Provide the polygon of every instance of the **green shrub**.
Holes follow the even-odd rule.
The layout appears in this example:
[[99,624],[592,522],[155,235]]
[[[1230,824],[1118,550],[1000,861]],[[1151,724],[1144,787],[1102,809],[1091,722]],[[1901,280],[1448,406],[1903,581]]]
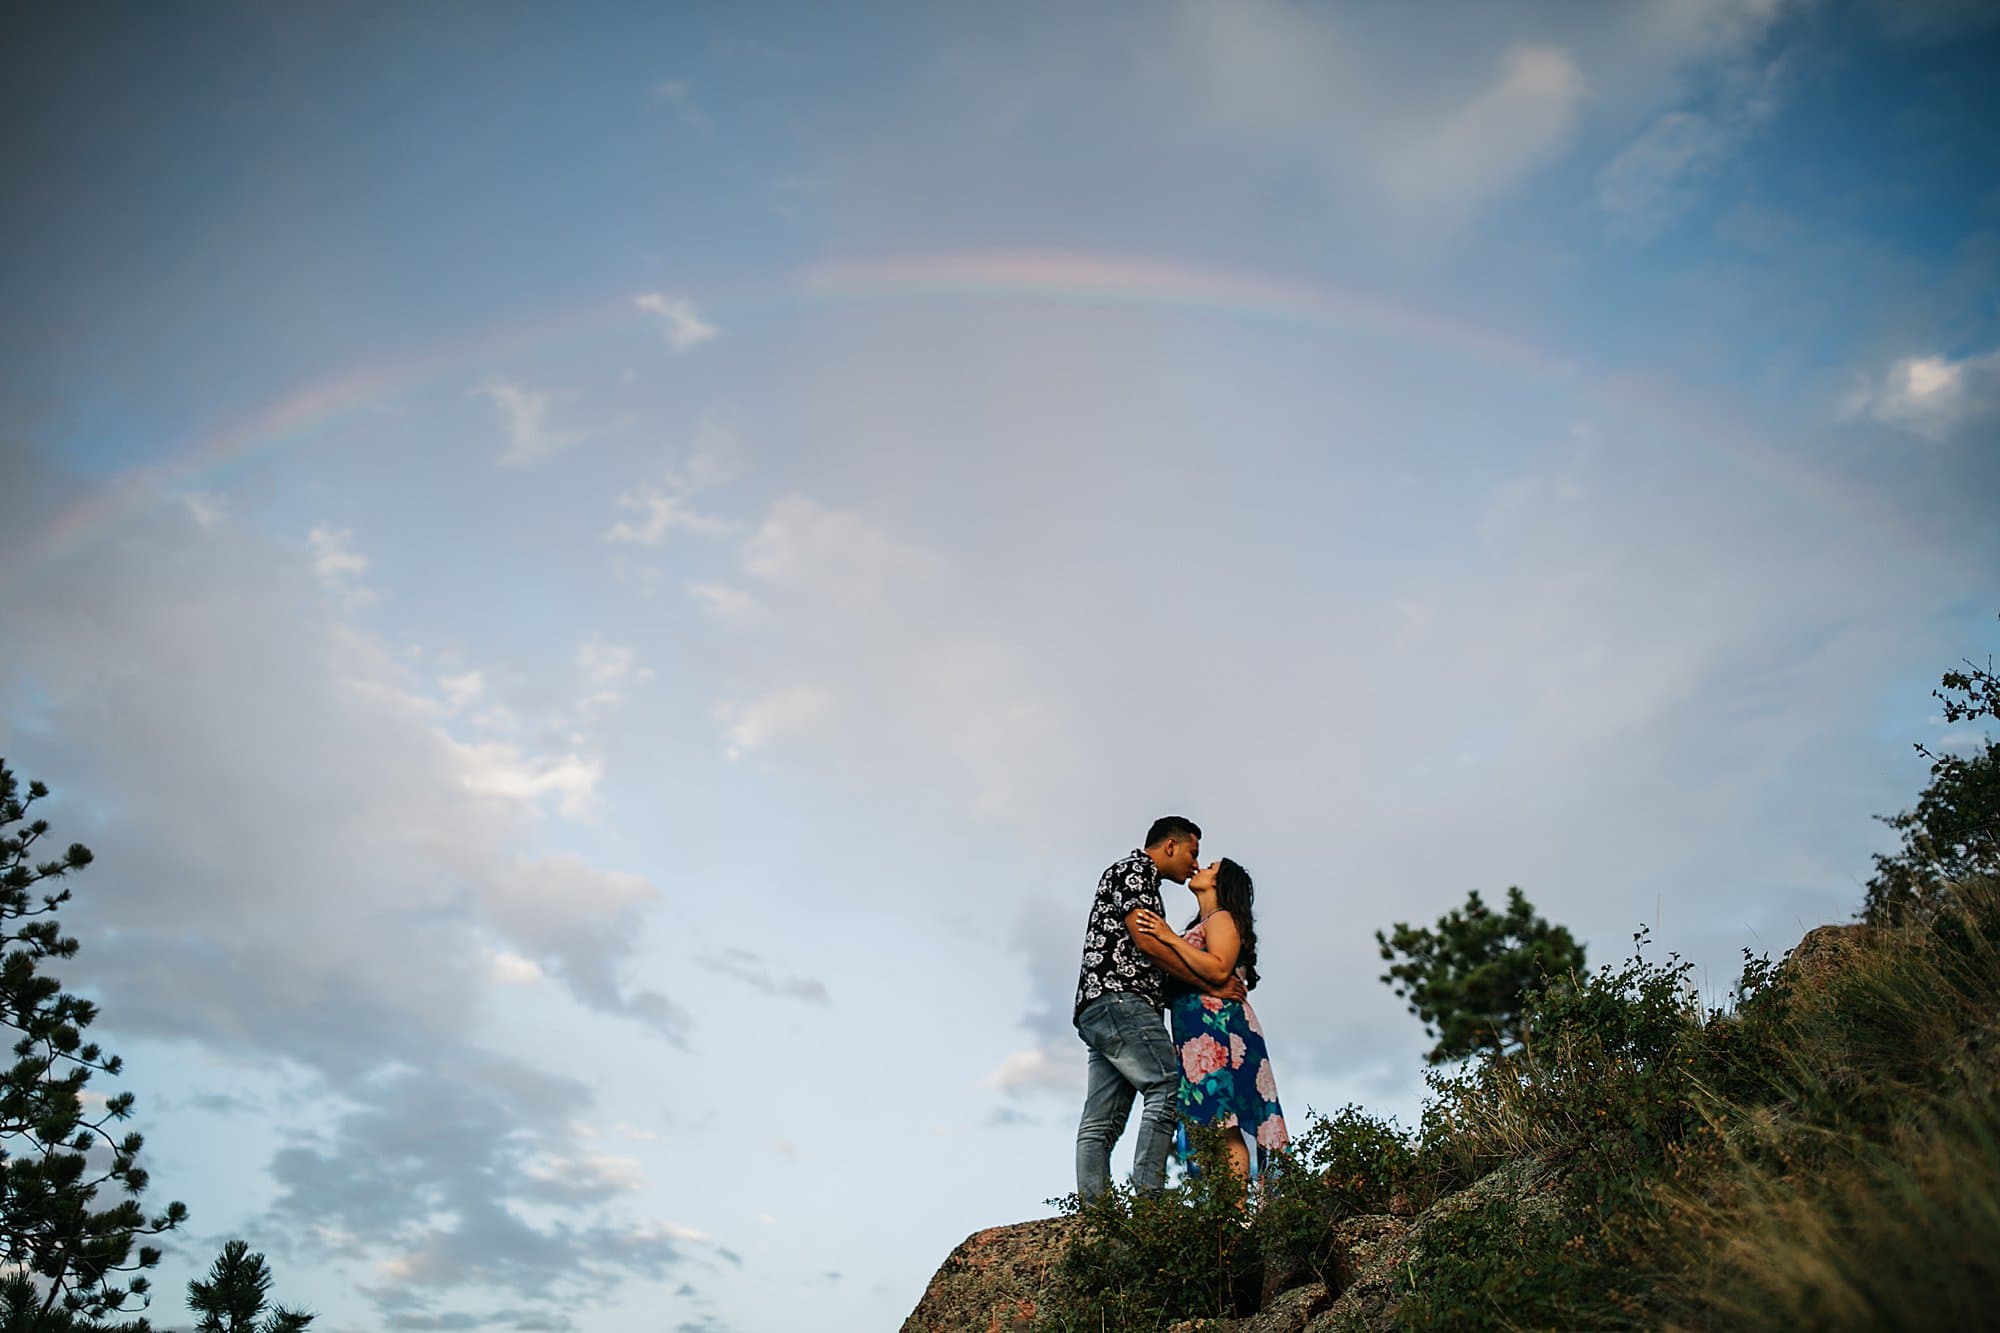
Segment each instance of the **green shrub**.
[[1632,1281],[1632,1252],[1645,1244],[1650,1187],[1690,1136],[1707,1130],[1700,1110],[1706,1017],[1690,991],[1689,965],[1672,956],[1662,965],[1645,959],[1643,929],[1632,960],[1548,986],[1526,1004],[1527,1042],[1516,1054],[1491,1057],[1453,1075],[1435,1075],[1414,1158],[1425,1192],[1436,1197],[1468,1186],[1500,1169],[1550,1178],[1547,1190],[1501,1190],[1479,1205],[1432,1221],[1411,1260],[1400,1322],[1410,1328],[1597,1326],[1620,1321],[1645,1298],[1644,1285]]
[[1179,1186],[1148,1197],[1116,1185],[1087,1206],[1072,1195],[1057,1201],[1064,1213],[1079,1218],[1081,1228],[1062,1258],[1056,1292],[1043,1308],[1037,1327],[1045,1333],[1150,1333],[1185,1318],[1228,1318],[1255,1312],[1261,1293],[1264,1266],[1257,1244],[1242,1223],[1245,1216],[1245,1190],[1227,1166],[1219,1132],[1193,1130],[1199,1171],[1188,1173]]
[[1044,1311],[1040,1327],[1048,1332],[1154,1330],[1180,1319],[1237,1317],[1255,1312],[1269,1277],[1286,1287],[1313,1280],[1339,1285],[1336,1223],[1349,1215],[1384,1212],[1412,1187],[1415,1157],[1408,1134],[1350,1105],[1329,1118],[1310,1114],[1307,1128],[1268,1164],[1256,1185],[1255,1208],[1247,1209],[1244,1189],[1226,1167],[1222,1132],[1191,1127],[1199,1168],[1163,1194],[1144,1198],[1117,1186],[1087,1208],[1071,1196],[1058,1202],[1083,1224],[1063,1260],[1057,1292]]
[[1259,1202],[1252,1229],[1267,1270],[1283,1287],[1316,1280],[1337,1289],[1342,1283],[1340,1248],[1334,1228],[1346,1216],[1411,1210],[1417,1185],[1416,1158],[1411,1137],[1391,1123],[1371,1116],[1352,1104],[1329,1117],[1309,1113],[1309,1124],[1271,1164],[1258,1186]]
[[1421,1254],[1408,1272],[1406,1293],[1396,1315],[1399,1327],[1415,1330],[1455,1330],[1600,1327],[1613,1319],[1596,1258],[1575,1218],[1554,1210],[1523,1207],[1518,1199],[1499,1197],[1430,1224]]

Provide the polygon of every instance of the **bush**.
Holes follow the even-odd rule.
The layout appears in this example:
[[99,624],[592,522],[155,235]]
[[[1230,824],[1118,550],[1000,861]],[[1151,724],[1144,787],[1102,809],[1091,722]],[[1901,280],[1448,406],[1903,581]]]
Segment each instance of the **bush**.
[[1309,1113],[1307,1128],[1276,1156],[1259,1187],[1259,1207],[1252,1227],[1268,1276],[1282,1286],[1316,1280],[1335,1290],[1343,1284],[1342,1255],[1335,1228],[1342,1219],[1356,1215],[1411,1211],[1417,1205],[1416,1153],[1410,1136],[1391,1123],[1373,1117],[1352,1104],[1327,1117]]
[[1081,1220],[1080,1232],[1064,1256],[1058,1290],[1038,1326],[1052,1333],[1157,1330],[1176,1320],[1237,1317],[1255,1312],[1267,1286],[1319,1281],[1338,1287],[1340,1253],[1333,1226],[1349,1215],[1384,1212],[1413,1186],[1415,1157],[1408,1136],[1394,1126],[1349,1105],[1331,1117],[1309,1115],[1309,1126],[1269,1163],[1256,1185],[1255,1210],[1248,1209],[1244,1189],[1227,1168],[1221,1131],[1191,1128],[1198,1170],[1186,1174],[1179,1188],[1148,1198],[1117,1187],[1086,1208],[1072,1196],[1058,1201],[1064,1212]]
[[1497,1191],[1477,1206],[1433,1221],[1411,1261],[1408,1292],[1398,1318],[1408,1328],[1599,1326],[1620,1320],[1644,1298],[1629,1276],[1648,1188],[1681,1144],[1706,1126],[1697,1104],[1702,1084],[1705,1016],[1689,989],[1689,965],[1672,956],[1662,965],[1645,960],[1646,931],[1639,931],[1632,960],[1583,977],[1561,979],[1531,997],[1524,1007],[1527,1042],[1514,1054],[1489,1058],[1454,1075],[1435,1075],[1415,1156],[1424,1191],[1435,1196],[1464,1188],[1503,1168],[1553,1181],[1547,1192],[1526,1185]]
[[1600,1327],[1611,1321],[1611,1307],[1596,1284],[1596,1269],[1575,1220],[1553,1210],[1531,1208],[1510,1197],[1498,1197],[1433,1223],[1426,1231],[1423,1249],[1409,1272],[1407,1293],[1397,1312],[1398,1326],[1409,1329],[1500,1329]]
[[1245,1189],[1228,1169],[1219,1132],[1194,1130],[1197,1170],[1187,1174],[1180,1186],[1148,1197],[1116,1185],[1087,1206],[1074,1195],[1055,1201],[1065,1214],[1079,1218],[1080,1229],[1062,1258],[1056,1294],[1043,1311],[1036,1327],[1051,1333],[1149,1333],[1183,1318],[1227,1318],[1256,1312],[1262,1288],[1263,1262],[1250,1232],[1240,1224],[1245,1216]]

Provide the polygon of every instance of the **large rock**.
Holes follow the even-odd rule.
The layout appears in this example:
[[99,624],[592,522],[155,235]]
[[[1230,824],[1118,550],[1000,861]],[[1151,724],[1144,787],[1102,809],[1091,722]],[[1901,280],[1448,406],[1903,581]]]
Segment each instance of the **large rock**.
[[1831,978],[1843,970],[1874,943],[1878,932],[1875,927],[1859,923],[1821,925],[1808,932],[1782,962],[1780,973],[1795,989],[1815,993],[1825,989]]
[[902,1326],[902,1333],[1028,1333],[1056,1277],[1057,1265],[1076,1227],[1075,1219],[1058,1217],[996,1227],[976,1232],[954,1250],[934,1276],[916,1308]]
[[1551,1175],[1531,1159],[1520,1159],[1492,1172],[1465,1189],[1442,1198],[1412,1221],[1378,1215],[1346,1219],[1337,1229],[1346,1245],[1345,1282],[1338,1298],[1307,1323],[1304,1333],[1378,1333],[1395,1328],[1397,1312],[1408,1287],[1407,1271],[1414,1255],[1422,1249],[1428,1230],[1437,1223],[1483,1207],[1498,1199],[1509,1199],[1521,1211],[1534,1212],[1558,1206]]

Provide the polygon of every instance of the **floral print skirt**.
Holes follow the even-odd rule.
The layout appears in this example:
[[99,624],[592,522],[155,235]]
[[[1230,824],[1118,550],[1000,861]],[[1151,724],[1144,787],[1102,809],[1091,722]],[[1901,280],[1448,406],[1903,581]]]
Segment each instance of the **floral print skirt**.
[[[1189,1123],[1226,1128],[1235,1127],[1251,1135],[1258,1147],[1257,1161],[1260,1168],[1267,1155],[1285,1146],[1288,1136],[1264,1037],[1254,1012],[1247,1003],[1225,1000],[1193,992],[1177,994],[1169,1004],[1171,1030],[1181,1067],[1178,1103],[1181,1118]],[[1182,1134],[1182,1156],[1187,1156],[1186,1136]]]

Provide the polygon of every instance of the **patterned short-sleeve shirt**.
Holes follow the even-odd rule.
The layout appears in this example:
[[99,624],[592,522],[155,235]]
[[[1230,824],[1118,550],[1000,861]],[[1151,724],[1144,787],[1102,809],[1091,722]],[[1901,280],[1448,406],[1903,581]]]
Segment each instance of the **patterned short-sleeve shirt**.
[[1084,1005],[1108,992],[1120,991],[1138,994],[1156,1008],[1165,1008],[1165,973],[1135,945],[1123,921],[1130,912],[1143,907],[1164,916],[1159,871],[1143,850],[1135,850],[1105,870],[1100,878],[1087,920],[1078,988],[1073,1013],[1080,1012]]

